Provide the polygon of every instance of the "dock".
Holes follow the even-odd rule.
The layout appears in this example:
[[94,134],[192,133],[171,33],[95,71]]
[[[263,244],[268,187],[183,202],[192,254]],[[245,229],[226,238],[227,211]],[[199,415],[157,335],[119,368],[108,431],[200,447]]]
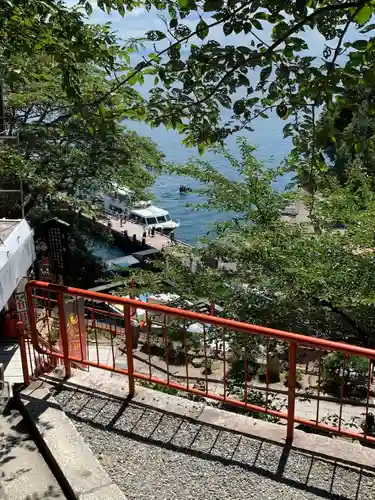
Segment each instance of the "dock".
[[[158,250],[161,250],[172,245],[169,235],[162,234],[156,230],[154,236],[152,236],[147,234],[147,229],[142,225],[129,221],[124,222],[121,224],[119,219],[113,216],[107,215],[108,216],[96,219],[96,221],[106,227],[108,227],[108,222],[110,222],[112,231],[123,235],[126,230],[130,239],[135,235],[138,242],[141,242],[143,238],[143,234],[146,230],[146,243],[147,247],[154,248]],[[179,240],[175,240],[175,245],[181,245],[187,247],[191,246]]]

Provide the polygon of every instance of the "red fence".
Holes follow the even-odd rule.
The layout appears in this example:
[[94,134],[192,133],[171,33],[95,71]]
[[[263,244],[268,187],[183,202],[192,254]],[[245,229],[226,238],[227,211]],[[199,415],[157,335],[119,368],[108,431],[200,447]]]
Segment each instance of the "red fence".
[[[213,400],[225,408],[246,413],[258,413],[275,420],[282,419],[287,420],[287,439],[292,440],[295,426],[307,426],[316,430],[374,442],[372,431],[373,418],[370,409],[374,407],[372,381],[375,351],[355,346],[258,326],[190,311],[94,292],[34,281],[27,285],[30,331],[23,331],[21,346],[25,383],[60,364],[64,365],[66,377],[71,377],[71,366],[93,370],[98,369],[128,376],[129,396],[135,395],[135,379],[144,384],[156,384],[171,392],[183,391],[203,400]],[[331,363],[330,378],[326,375],[330,353],[340,353]],[[361,428],[360,421],[367,422]]]

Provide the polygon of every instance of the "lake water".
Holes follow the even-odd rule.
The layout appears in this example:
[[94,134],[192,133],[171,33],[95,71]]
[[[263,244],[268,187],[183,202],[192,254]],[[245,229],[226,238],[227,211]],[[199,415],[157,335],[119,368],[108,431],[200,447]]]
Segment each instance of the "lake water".
[[[195,211],[190,208],[186,207],[186,202],[195,203],[199,201],[199,197],[194,194],[180,195],[178,188],[182,183],[195,189],[199,188],[199,183],[188,178],[168,175],[159,177],[153,187],[152,191],[156,198],[155,204],[168,210],[172,219],[179,219],[181,224],[176,233],[176,237],[190,244],[195,245],[199,239],[209,231],[215,221],[224,220],[229,217],[222,213],[203,211]],[[255,131],[242,133],[257,149],[256,156],[267,165],[278,166],[290,150],[291,144],[289,140],[283,139],[282,130],[284,123],[274,115],[268,119],[258,119],[254,125]],[[165,155],[167,160],[181,164],[185,162],[191,157],[200,158],[196,149],[188,149],[181,144],[182,136],[173,131],[162,128],[152,129],[146,125],[136,123],[127,125],[140,134],[148,136],[154,140],[158,147]],[[209,152],[204,154],[203,159],[208,160],[223,174],[233,179],[236,174],[225,159]],[[238,150],[236,146],[236,135],[227,139],[226,145],[234,155],[238,155]],[[279,181],[277,188],[282,189],[286,181]]]

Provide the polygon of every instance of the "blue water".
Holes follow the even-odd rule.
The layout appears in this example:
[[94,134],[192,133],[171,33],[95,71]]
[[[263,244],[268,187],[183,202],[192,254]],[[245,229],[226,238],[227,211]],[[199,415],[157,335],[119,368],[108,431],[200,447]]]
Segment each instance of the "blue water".
[[[215,221],[228,219],[228,215],[222,213],[205,211],[195,211],[190,208],[186,207],[186,203],[196,203],[200,201],[198,195],[190,193],[185,195],[180,195],[178,189],[180,184],[184,184],[196,189],[200,187],[198,182],[187,178],[174,175],[166,175],[158,177],[153,187],[152,191],[156,198],[155,204],[168,210],[173,219],[179,219],[181,224],[176,233],[176,237],[194,246],[202,236],[206,235]],[[275,115],[267,119],[260,119],[254,124],[255,132],[240,133],[258,148],[255,155],[267,165],[277,167],[290,150],[291,145],[289,140],[282,139],[282,129],[285,122],[279,120]],[[183,137],[171,130],[166,130],[162,127],[153,129],[144,124],[132,123],[128,127],[154,140],[158,147],[165,155],[167,160],[181,165],[190,158],[201,158],[196,149],[185,148],[181,143]],[[221,156],[208,152],[203,155],[203,159],[208,160],[223,174],[230,178],[236,178],[236,173],[228,162]],[[226,145],[233,155],[239,156],[236,144],[235,134],[226,140]],[[285,186],[286,180],[280,180],[275,188],[281,189]]]

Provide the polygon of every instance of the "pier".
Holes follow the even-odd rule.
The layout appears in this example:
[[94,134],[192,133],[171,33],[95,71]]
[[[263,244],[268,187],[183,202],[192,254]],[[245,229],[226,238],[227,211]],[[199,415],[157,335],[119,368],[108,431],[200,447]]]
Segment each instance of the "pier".
[[120,234],[125,235],[124,231],[127,231],[128,238],[132,239],[135,234],[138,242],[142,242],[143,234],[146,230],[146,245],[154,248],[158,250],[161,250],[166,247],[171,245],[171,241],[169,235],[164,235],[159,232],[155,231],[154,236],[148,235],[147,230],[143,225],[137,224],[133,222],[127,221],[121,224],[119,219],[111,216],[107,216],[106,218],[97,219],[98,222],[107,227],[109,221],[111,224],[111,230]]

